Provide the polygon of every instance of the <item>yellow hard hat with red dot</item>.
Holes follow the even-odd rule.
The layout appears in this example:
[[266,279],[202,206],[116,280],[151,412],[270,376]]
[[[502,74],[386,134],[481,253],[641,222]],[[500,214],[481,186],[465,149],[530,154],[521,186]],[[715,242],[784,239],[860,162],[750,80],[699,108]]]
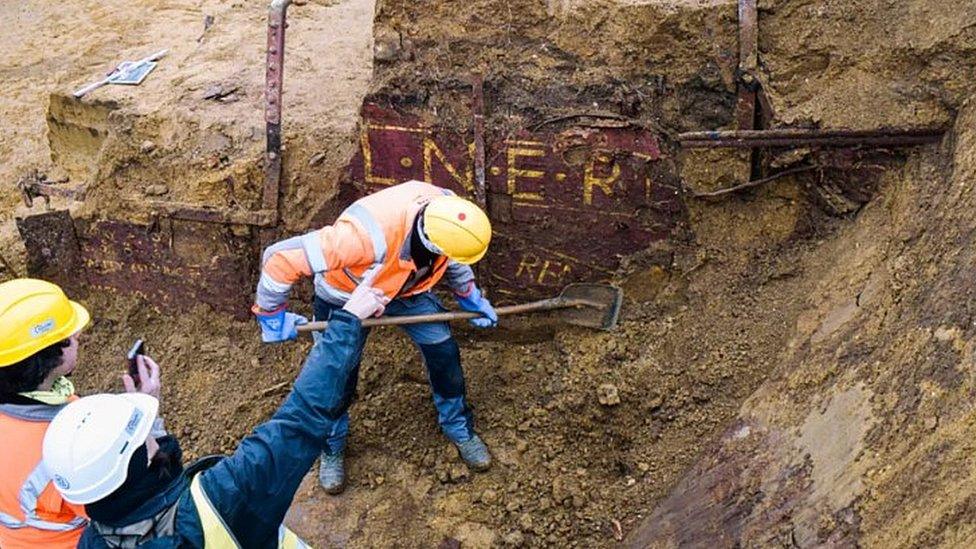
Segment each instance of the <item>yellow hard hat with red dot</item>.
[[477,262],[486,254],[492,235],[491,223],[484,211],[471,201],[455,196],[441,196],[430,201],[423,213],[423,227],[428,239],[449,258],[459,263],[469,265]]

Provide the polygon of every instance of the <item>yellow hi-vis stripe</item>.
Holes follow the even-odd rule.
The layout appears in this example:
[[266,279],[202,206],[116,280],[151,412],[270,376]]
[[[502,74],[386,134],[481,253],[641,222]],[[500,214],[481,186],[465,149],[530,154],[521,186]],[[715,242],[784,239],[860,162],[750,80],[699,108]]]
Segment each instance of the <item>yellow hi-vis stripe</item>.
[[[205,549],[239,549],[240,546],[233,535],[209,500],[200,483],[200,476],[196,475],[192,480],[190,488],[192,497],[197,509],[204,535]],[[305,543],[295,534],[283,525],[279,527],[278,542],[279,549],[312,549]]]

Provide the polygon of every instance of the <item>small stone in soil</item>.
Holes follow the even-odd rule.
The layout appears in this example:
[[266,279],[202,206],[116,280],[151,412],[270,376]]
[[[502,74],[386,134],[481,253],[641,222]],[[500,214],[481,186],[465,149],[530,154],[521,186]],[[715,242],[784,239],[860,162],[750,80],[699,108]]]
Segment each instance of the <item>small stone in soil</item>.
[[621,403],[617,387],[615,385],[608,383],[600,385],[597,390],[597,395],[599,403],[604,406],[615,406]]

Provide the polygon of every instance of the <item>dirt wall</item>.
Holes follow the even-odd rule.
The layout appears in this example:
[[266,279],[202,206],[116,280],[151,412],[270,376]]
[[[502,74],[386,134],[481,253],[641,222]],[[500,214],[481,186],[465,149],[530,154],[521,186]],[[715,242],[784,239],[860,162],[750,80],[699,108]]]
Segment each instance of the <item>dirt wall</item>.
[[[263,174],[264,126],[263,117],[267,3],[260,1],[234,2],[213,1],[168,3],[164,8],[155,2],[77,2],[57,5],[42,1],[3,5],[0,12],[9,25],[0,54],[0,71],[6,83],[0,117],[7,131],[0,139],[0,186],[3,190],[0,234],[4,255],[13,268],[23,273],[23,251],[13,225],[13,216],[27,214],[13,185],[29,170],[35,167],[55,181],[66,177],[70,186],[88,185],[89,195],[79,215],[146,222],[145,200],[179,201],[193,205],[251,210],[259,208]],[[320,204],[334,197],[339,176],[354,149],[354,128],[371,71],[373,3],[367,0],[336,3],[314,1],[291,10],[284,101],[285,176],[282,185],[282,217],[285,230],[304,230]],[[138,59],[164,48],[170,52],[140,86],[105,86],[78,102],[70,97],[70,92],[103,75],[121,61]],[[55,207],[83,206],[56,199]]]
[[938,124],[947,123],[973,91],[975,32],[976,7],[971,4],[948,1],[865,1],[759,1],[760,56],[764,82],[778,120],[785,124],[818,124],[828,127],[866,127]]
[[813,545],[918,546],[966,546],[972,544],[970,468],[972,339],[974,291],[972,287],[973,190],[974,112],[971,100],[964,105],[952,133],[939,149],[915,156],[905,169],[891,176],[882,196],[871,202],[850,225],[822,245],[821,254],[845,259],[821,274],[804,313],[800,315],[768,381],[748,399],[716,448],[711,448],[629,540],[631,547],[684,545],[721,537],[732,546]]

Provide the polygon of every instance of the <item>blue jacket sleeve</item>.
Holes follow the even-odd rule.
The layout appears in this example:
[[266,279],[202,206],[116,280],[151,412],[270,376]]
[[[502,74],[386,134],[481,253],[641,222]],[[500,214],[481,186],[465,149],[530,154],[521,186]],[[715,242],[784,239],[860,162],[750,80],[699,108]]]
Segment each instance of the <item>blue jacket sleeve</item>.
[[453,260],[449,260],[446,270],[444,278],[449,288],[455,293],[459,293],[465,290],[466,286],[471,282],[475,280],[475,276],[471,267],[457,262]]
[[340,309],[333,315],[323,336],[318,337],[289,396],[271,419],[258,427],[244,440],[233,454],[201,474],[202,487],[229,528],[243,547],[271,547],[276,545],[278,529],[302,480],[322,450],[324,440],[349,403],[343,400],[343,387],[354,370],[362,350],[363,336],[360,319]]

